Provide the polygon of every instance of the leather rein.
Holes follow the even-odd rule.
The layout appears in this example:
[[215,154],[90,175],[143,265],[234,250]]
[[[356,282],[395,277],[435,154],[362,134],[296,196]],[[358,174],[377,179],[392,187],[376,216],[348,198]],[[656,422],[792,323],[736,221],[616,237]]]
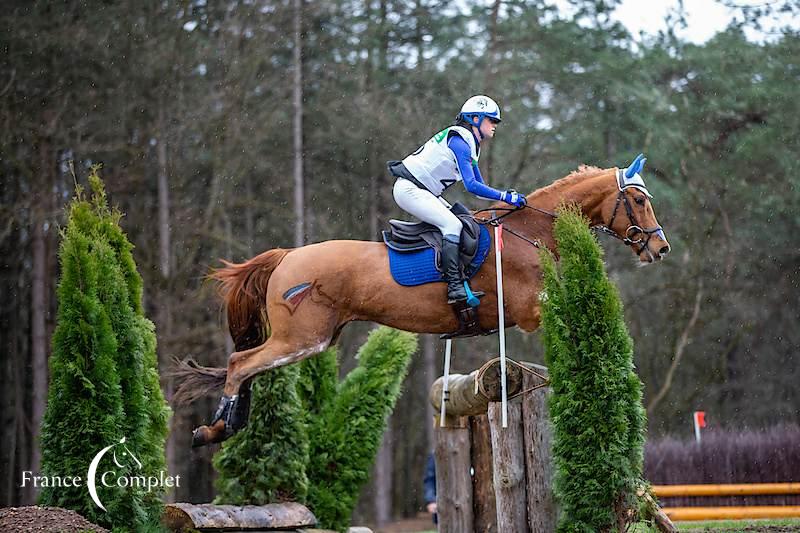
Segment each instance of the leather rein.
[[[664,234],[661,226],[645,229],[638,224],[628,197],[624,194],[624,190],[619,190],[610,222],[606,225],[596,225],[591,227],[622,241],[626,245],[631,246],[640,245],[636,251],[637,256],[646,248],[653,234]],[[500,208],[489,208],[478,210],[473,214],[473,218],[480,224],[485,225],[498,226],[503,218],[523,208],[531,209],[549,216],[554,219],[558,217],[556,213],[527,204],[520,207]],[[621,203],[624,205],[630,223],[623,236],[611,229]],[[540,249],[542,244],[537,240],[531,239],[505,226],[503,230]],[[484,212],[491,212],[490,218],[485,219],[475,216]],[[646,237],[632,238],[637,235],[645,235]],[[495,211],[505,211],[498,215]]]

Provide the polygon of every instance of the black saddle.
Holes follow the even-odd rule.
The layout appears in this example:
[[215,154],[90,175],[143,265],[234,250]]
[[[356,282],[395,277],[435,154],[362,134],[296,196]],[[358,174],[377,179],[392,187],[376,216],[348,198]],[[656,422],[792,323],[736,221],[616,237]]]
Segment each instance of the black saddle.
[[[390,248],[399,252],[412,252],[424,249],[429,247],[434,249],[436,257],[435,261],[436,267],[441,272],[441,252],[443,236],[437,227],[425,222],[409,222],[393,219],[389,221],[390,228],[382,232],[384,243]],[[449,209],[462,221],[462,229],[460,239],[460,257],[462,269],[471,264],[477,252],[480,233],[480,225],[472,216],[468,209],[461,204],[457,202]]]

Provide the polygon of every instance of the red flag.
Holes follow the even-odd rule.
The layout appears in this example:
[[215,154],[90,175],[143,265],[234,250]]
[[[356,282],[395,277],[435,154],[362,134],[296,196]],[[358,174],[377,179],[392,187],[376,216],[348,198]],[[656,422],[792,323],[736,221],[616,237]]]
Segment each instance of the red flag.
[[696,427],[705,428],[706,426],[705,416],[705,412],[703,411],[695,411],[694,414]]
[[498,244],[499,248],[501,251],[504,247],[503,239],[502,235],[503,229],[503,225],[499,223],[497,232]]

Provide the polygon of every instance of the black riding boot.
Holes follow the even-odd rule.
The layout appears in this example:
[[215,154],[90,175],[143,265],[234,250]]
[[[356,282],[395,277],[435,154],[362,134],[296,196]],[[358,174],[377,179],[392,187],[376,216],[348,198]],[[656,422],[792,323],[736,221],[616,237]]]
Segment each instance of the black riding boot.
[[442,242],[442,251],[441,255],[442,265],[442,269],[447,285],[447,291],[448,303],[451,304],[468,299],[467,298],[460,267],[460,259],[459,242],[450,240],[449,238],[445,237]]

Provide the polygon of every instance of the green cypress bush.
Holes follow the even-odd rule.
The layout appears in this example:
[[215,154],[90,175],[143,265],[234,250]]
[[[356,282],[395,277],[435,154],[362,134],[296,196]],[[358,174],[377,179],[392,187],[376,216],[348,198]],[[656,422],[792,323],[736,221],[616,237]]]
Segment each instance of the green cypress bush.
[[358,354],[359,364],[339,384],[336,350],[332,348],[300,363],[265,373],[254,381],[250,416],[247,428],[227,440],[213,462],[219,473],[217,502],[232,504],[262,504],[280,500],[293,500],[307,503],[317,518],[321,527],[343,530],[347,528],[361,488],[367,480],[391,412],[395,404],[412,355],[416,349],[416,335],[381,327],[373,332]]
[[555,490],[561,513],[558,528],[560,532],[580,532],[613,531],[624,525],[626,518],[625,510],[637,508],[636,490],[642,481],[645,414],[642,404],[642,385],[633,367],[633,344],[625,326],[622,305],[617,291],[605,273],[601,249],[582,214],[573,207],[560,210],[554,227],[560,258],[558,265],[551,254],[543,252],[544,286],[542,297],[543,338],[553,393],[549,400],[549,410],[554,428],[553,451],[556,466]]
[[251,412],[247,426],[224,443],[222,449],[215,455],[213,463],[220,476],[216,479],[217,493],[216,502],[230,504],[263,504],[279,501],[305,501],[308,485],[306,470],[309,454],[308,437],[304,414],[297,387],[300,370],[298,365],[290,365],[263,374],[255,378],[252,387]]
[[318,355],[307,359],[300,363],[300,374],[297,385],[298,392],[303,405],[304,410],[309,421],[313,418],[319,416],[325,406],[330,404],[336,396],[336,390],[338,383],[338,356],[336,347],[331,347]]
[[323,407],[319,416],[312,418],[309,431],[311,447],[310,462],[308,467],[309,485],[308,504],[320,523],[320,527],[343,531],[347,528],[361,488],[367,480],[390,415],[399,396],[412,354],[416,351],[417,341],[415,335],[381,326],[372,332],[358,353],[359,365],[349,373],[337,388],[336,396]]
[[[132,247],[119,226],[120,212],[109,209],[102,182],[94,169],[89,179],[93,193],[90,201],[84,199],[80,188],[68,211],[68,224],[62,235],[60,255],[62,269],[58,292],[59,309],[51,359],[51,382],[42,433],[43,472],[50,475],[85,475],[92,457],[103,448],[125,438],[126,445],[142,464],[142,468],[119,473],[149,476],[166,469],[164,451],[169,411],[160,389],[157,368],[154,326],[144,317],[141,302],[141,280],[131,253]],[[158,518],[161,513],[160,489],[149,492],[142,488],[106,488],[98,483],[98,493],[108,512],[95,507],[85,486],[74,490],[55,488],[43,491],[40,498],[42,504],[71,508],[101,525],[131,527]],[[105,459],[101,466],[110,466]]]
[[[119,422],[124,416],[120,381],[116,368],[117,344],[110,319],[99,298],[99,284],[108,282],[99,276],[100,266],[94,243],[75,226],[70,224],[64,232],[60,249],[61,277],[58,289],[59,307],[53,341],[53,353],[49,361],[51,378],[41,436],[42,458],[42,474],[46,476],[85,476],[93,456],[104,447],[121,439],[122,431]],[[98,487],[98,494],[109,512],[105,513],[93,503],[86,487],[47,487],[41,491],[39,501],[41,505],[62,507],[74,510],[99,525],[111,525],[112,517],[118,516],[126,496],[118,487]]]

